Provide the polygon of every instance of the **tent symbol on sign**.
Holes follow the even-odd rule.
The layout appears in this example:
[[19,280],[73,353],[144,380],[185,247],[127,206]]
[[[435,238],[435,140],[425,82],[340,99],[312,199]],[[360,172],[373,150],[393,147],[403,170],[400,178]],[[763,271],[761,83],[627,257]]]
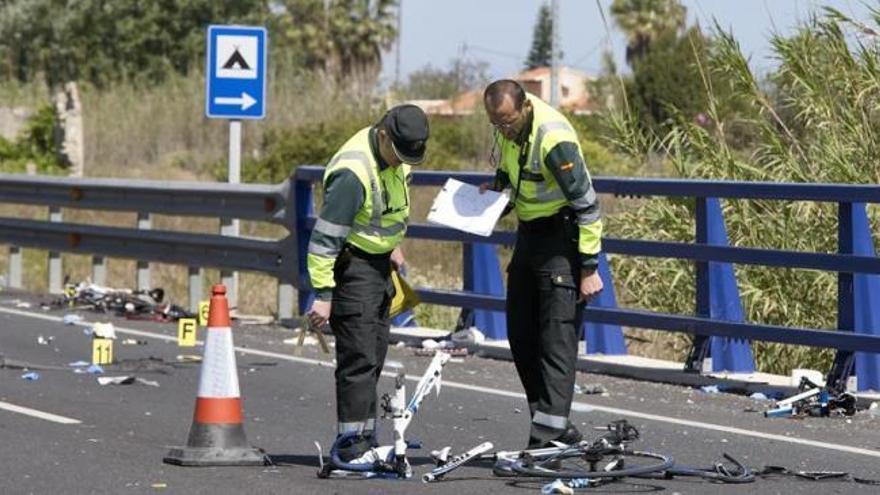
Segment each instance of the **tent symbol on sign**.
[[237,47],[233,53],[227,61],[223,65],[222,69],[233,70],[252,70],[243,56],[242,56]]

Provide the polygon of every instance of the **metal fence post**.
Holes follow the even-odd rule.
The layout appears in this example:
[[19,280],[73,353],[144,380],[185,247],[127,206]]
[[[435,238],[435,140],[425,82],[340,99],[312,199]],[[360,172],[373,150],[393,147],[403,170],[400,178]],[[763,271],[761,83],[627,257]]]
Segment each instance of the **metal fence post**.
[[190,266],[188,268],[188,304],[190,312],[198,314],[199,309],[199,304],[203,296],[203,272],[200,267]]
[[[880,318],[872,303],[876,304],[880,288],[877,275],[858,274],[838,272],[838,330],[866,334],[877,334],[880,330],[877,326]],[[874,251],[870,228],[864,204],[838,203],[838,250],[839,254],[873,255]],[[878,366],[880,362],[878,355],[837,351],[833,364],[826,381],[828,386],[837,390],[843,390],[847,388],[849,378],[855,370],[859,391],[878,387]]]
[[306,219],[313,214],[314,209],[313,202],[313,186],[309,181],[297,180],[294,186],[295,226],[295,232],[298,250],[297,266],[298,298],[299,313],[303,314],[309,307],[313,298],[311,293],[307,267],[307,260],[309,237],[309,231],[306,227]]
[[277,317],[279,321],[292,319],[294,314],[294,285],[279,280],[277,284]]
[[[620,355],[627,355],[627,348],[621,327],[617,325],[590,322],[585,319],[583,326],[587,354]],[[612,277],[605,253],[600,252],[598,271],[603,282],[604,288],[596,297],[592,299],[584,309],[585,313],[589,314],[589,307],[617,308],[615,292]]]
[[[844,272],[838,272],[838,330],[849,332],[854,331],[855,319],[854,286],[854,277],[852,273]],[[853,254],[854,249],[853,228],[853,204],[841,201],[838,205],[838,254]],[[836,390],[846,390],[847,382],[854,369],[854,356],[852,352],[846,351],[837,351],[835,358],[826,380],[826,385]]]
[[[59,294],[63,292],[63,271],[62,260],[60,252],[53,251],[49,251],[48,256],[48,288],[50,294]],[[60,207],[49,207],[49,222],[58,223],[62,222],[62,212]]]
[[17,246],[10,246],[9,249],[7,286],[10,288],[14,288],[18,289],[22,288],[22,255],[21,248]]
[[[696,261],[696,315],[707,319],[710,315],[710,302],[709,273],[708,262]],[[685,364],[685,370],[692,372],[701,372],[703,368],[703,362],[709,356],[710,348],[708,337],[694,334],[692,348]],[[696,197],[695,214],[696,226],[696,244],[708,244],[708,236],[707,197]]]
[[[136,277],[136,288],[139,290],[149,290],[151,285],[151,278],[149,262],[137,260]],[[151,230],[151,218],[149,213],[143,212],[138,212],[137,217],[137,228],[141,230]]]
[[106,259],[102,256],[93,256],[92,261],[92,283],[99,285],[106,285]]

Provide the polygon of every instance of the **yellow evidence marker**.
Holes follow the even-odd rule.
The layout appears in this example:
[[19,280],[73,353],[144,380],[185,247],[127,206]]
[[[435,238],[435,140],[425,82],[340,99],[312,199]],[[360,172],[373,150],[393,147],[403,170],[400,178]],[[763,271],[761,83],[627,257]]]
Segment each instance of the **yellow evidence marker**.
[[193,347],[196,343],[196,339],[197,323],[195,318],[182,318],[178,320],[178,343],[179,347]]
[[198,308],[199,326],[206,327],[208,322],[208,318],[210,305],[210,301],[200,301]]
[[105,338],[92,338],[93,345],[92,364],[102,365],[107,364],[112,364],[113,360],[113,340]]

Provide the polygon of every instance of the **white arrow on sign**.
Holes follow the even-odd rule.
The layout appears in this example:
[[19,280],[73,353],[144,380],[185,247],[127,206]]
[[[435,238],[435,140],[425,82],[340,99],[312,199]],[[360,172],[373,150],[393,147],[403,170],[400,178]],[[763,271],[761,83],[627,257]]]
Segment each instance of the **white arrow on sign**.
[[241,92],[241,97],[215,97],[214,103],[218,105],[240,105],[242,110],[245,110],[257,103],[255,99],[245,92]]

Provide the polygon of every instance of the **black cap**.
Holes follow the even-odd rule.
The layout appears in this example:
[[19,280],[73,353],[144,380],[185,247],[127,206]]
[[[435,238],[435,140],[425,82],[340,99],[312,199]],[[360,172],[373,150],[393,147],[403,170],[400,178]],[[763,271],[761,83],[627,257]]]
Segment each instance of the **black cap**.
[[410,104],[405,104],[390,108],[383,118],[384,127],[391,140],[394,153],[404,163],[416,165],[424,161],[426,149],[426,143],[429,137],[429,127],[427,117],[420,107]]

